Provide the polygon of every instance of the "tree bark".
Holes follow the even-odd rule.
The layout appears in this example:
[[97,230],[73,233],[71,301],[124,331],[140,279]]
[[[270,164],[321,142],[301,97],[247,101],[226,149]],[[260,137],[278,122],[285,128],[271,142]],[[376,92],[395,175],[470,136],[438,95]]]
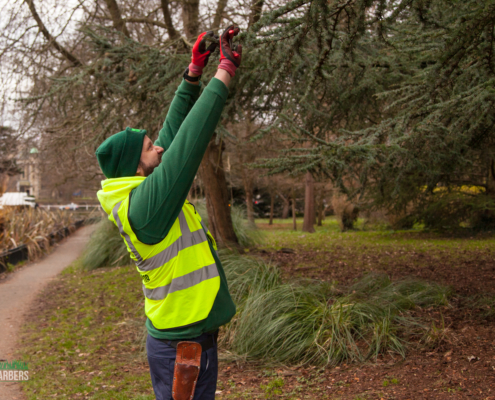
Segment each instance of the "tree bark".
[[322,186],[319,191],[318,202],[318,208],[317,213],[318,215],[317,226],[322,226],[323,217],[324,209],[324,205],[323,201],[324,197],[324,190],[323,186]]
[[29,8],[31,13],[37,24],[40,31],[48,42],[54,48],[65,58],[75,66],[79,66],[82,65],[81,61],[56,41],[56,40],[50,33],[45,26],[36,10],[33,0],[25,0]]
[[121,12],[116,1],[117,0],[105,0],[105,2],[107,6],[111,16],[114,28],[119,31],[123,33],[126,37],[130,37],[130,34],[128,30],[125,22],[122,18]]
[[292,208],[292,212],[293,226],[293,230],[296,231],[297,231],[296,212],[296,205],[295,192],[293,187],[291,192]]
[[247,217],[248,221],[254,224],[255,222],[254,212],[253,199],[252,175],[249,170],[248,171],[246,167],[242,167],[242,177],[246,198],[246,203]]
[[0,195],[1,195],[6,192],[10,180],[10,176],[8,174],[4,173],[5,174],[1,174],[1,176]]
[[215,135],[210,142],[200,166],[200,172],[204,187],[209,225],[209,229],[216,240],[219,246],[231,248],[233,247],[240,251],[242,251],[233,228],[227,185],[222,159],[222,155],[224,148],[223,142],[215,144]]
[[274,207],[274,200],[275,196],[273,191],[270,191],[270,214],[269,225],[273,225]]
[[178,38],[180,36],[178,33],[174,28],[169,9],[169,1],[167,0],[161,0],[161,6],[164,17],[164,18],[166,29],[170,39],[174,40]]
[[314,225],[315,216],[315,212],[314,185],[314,181],[312,176],[310,172],[308,171],[305,176],[305,199],[304,220],[302,229],[304,232],[313,233],[315,232]]
[[199,24],[198,25],[199,7],[199,0],[181,0],[183,10],[182,15],[184,30],[186,38],[191,38],[196,36],[198,32],[198,28]]
[[281,192],[278,192],[278,193],[281,198],[283,202],[282,217],[282,219],[287,219],[289,214],[290,207],[290,203],[289,198],[285,197]]
[[264,0],[253,0],[252,3],[250,16],[249,17],[248,28],[250,27],[257,22],[258,22],[261,16]]
[[247,185],[245,184],[246,197],[247,217],[248,221],[252,223],[256,222],[255,221],[254,213],[253,198],[253,194],[251,180],[249,179],[248,178],[249,182]]
[[228,0],[218,0],[217,7],[213,23],[212,29],[217,30],[215,29],[219,29],[223,18],[224,11],[226,7]]
[[487,182],[486,186],[487,190],[487,194],[488,194],[493,197],[495,196],[495,159],[491,159],[489,160],[488,171]]

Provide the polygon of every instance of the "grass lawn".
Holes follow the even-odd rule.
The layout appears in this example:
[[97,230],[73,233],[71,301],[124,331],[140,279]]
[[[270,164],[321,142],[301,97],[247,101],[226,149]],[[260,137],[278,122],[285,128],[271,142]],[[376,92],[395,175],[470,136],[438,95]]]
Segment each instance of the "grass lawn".
[[[148,367],[144,352],[144,311],[140,277],[133,267],[116,267],[84,272],[76,262],[49,285],[28,317],[20,341],[21,350],[17,358],[29,363],[30,380],[22,384],[29,400],[56,398],[75,399],[154,400]],[[492,319],[482,320],[477,315],[482,311],[460,305],[455,298],[451,306],[436,310],[420,310],[430,322],[436,322],[429,334],[438,336],[438,347],[428,349],[412,347],[405,361],[391,354],[383,354],[371,363],[342,365],[336,368],[296,367],[226,360],[230,354],[224,353],[219,372],[218,399],[352,399],[374,399],[465,398],[487,399],[495,393],[495,380],[492,373],[495,368],[495,338]],[[457,293],[467,296],[495,291],[495,239],[489,235],[458,238],[417,231],[360,230],[341,233],[335,219],[327,219],[314,235],[301,232],[302,220],[298,220],[298,231],[292,231],[292,220],[274,220],[275,226],[268,226],[266,219],[255,221],[264,234],[262,243],[252,252],[279,263],[285,281],[302,277],[347,283],[368,272],[384,272],[395,278],[412,275],[454,286]],[[482,305],[493,309],[494,302]]]
[[[423,279],[453,286],[457,292],[466,295],[473,295],[480,292],[495,292],[495,236],[490,233],[474,234],[468,231],[462,236],[448,235],[418,230],[402,231],[394,231],[385,229],[371,230],[363,229],[364,220],[359,220],[355,231],[341,232],[335,218],[327,218],[321,227],[314,226],[317,232],[310,234],[301,231],[302,219],[298,219],[298,231],[292,231],[292,220],[274,220],[274,226],[268,225],[268,220],[256,220],[256,224],[265,235],[258,249],[264,250],[261,255],[278,263],[281,267],[286,278],[308,277],[323,280],[335,281],[348,284],[367,272],[383,272],[396,279],[412,275]],[[281,248],[291,249],[294,253],[282,253]]]
[[118,399],[153,399],[147,361],[141,347],[144,323],[142,294],[139,276],[133,267],[108,268],[94,271],[90,273],[81,271],[76,263],[69,268],[41,294],[38,305],[27,318],[28,323],[24,326],[21,341],[22,350],[19,358],[29,363],[30,380],[22,384],[29,399],[65,398]]

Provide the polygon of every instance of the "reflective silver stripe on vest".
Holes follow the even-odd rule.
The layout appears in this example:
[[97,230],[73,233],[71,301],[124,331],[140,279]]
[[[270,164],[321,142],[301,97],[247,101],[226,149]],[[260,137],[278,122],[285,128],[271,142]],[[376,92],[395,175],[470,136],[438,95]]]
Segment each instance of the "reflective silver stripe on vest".
[[132,252],[138,261],[138,263],[143,262],[143,259],[134,246],[130,238],[127,234],[123,229],[123,226],[120,219],[118,215],[118,210],[122,202],[118,202],[112,211],[113,216],[116,222],[119,229],[121,235],[123,236]]
[[205,232],[201,229],[191,232],[186,220],[186,218],[182,210],[180,212],[178,217],[181,231],[181,236],[166,248],[156,255],[145,260],[141,257],[132,243],[128,235],[123,231],[122,224],[118,215],[118,209],[121,203],[118,203],[114,208],[112,212],[121,233],[131,249],[137,260],[136,264],[140,271],[150,271],[159,268],[177,256],[180,251],[208,240]]
[[174,279],[170,284],[152,289],[147,289],[143,283],[143,290],[145,297],[151,300],[162,300],[166,298],[168,294],[181,290],[187,289],[204,281],[219,276],[216,264],[215,263]]

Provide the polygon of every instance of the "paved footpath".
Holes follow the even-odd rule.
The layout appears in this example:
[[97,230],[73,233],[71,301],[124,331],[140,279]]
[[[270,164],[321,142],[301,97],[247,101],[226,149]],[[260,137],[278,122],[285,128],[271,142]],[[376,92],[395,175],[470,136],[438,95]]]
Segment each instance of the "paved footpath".
[[[0,360],[12,361],[16,350],[16,341],[19,330],[23,322],[23,318],[38,294],[54,277],[79,257],[95,226],[91,225],[79,229],[66,239],[57,244],[54,250],[41,260],[29,264],[17,271],[0,283]],[[20,389],[19,384],[10,382],[0,382],[0,400],[22,400],[26,398]]]

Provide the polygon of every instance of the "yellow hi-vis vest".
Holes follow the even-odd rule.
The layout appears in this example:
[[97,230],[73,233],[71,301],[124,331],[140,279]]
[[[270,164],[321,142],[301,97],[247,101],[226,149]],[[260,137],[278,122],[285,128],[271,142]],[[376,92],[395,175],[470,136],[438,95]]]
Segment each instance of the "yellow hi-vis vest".
[[159,243],[152,245],[148,245],[139,241],[131,228],[128,217],[129,201],[129,195],[126,199],[116,204],[109,217],[117,226],[130,254],[142,278],[145,298],[145,313],[157,329],[168,329],[192,325],[207,318],[212,307],[220,286],[220,279],[216,265],[208,243],[208,236],[212,242],[213,246],[216,250],[215,242],[209,231],[207,236],[203,228],[200,215],[196,213],[193,205],[186,201],[178,217],[166,237]]

